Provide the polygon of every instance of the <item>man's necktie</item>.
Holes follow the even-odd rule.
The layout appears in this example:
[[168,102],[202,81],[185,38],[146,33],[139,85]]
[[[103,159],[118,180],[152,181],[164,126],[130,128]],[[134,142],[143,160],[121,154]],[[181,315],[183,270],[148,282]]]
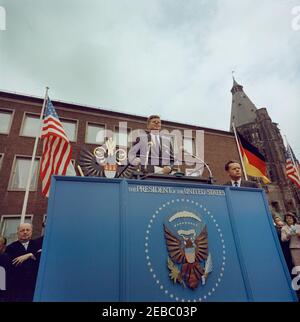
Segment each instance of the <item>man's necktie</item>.
[[234,181],[234,186],[237,187],[238,187],[238,182],[236,181]]

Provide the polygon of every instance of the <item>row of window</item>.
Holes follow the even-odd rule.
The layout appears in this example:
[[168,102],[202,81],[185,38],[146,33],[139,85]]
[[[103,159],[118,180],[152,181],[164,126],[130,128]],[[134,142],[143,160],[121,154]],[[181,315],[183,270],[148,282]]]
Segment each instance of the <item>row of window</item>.
[[[23,119],[21,128],[20,133],[21,136],[32,137],[36,137],[40,130],[40,122],[39,115],[31,113],[25,113]],[[101,124],[89,123],[88,121],[87,126],[86,138],[85,142],[93,144],[100,144],[104,142],[105,125]],[[9,134],[13,118],[13,111],[11,110],[0,109],[0,134]],[[78,121],[69,119],[59,118],[67,135],[68,139],[72,142],[76,142],[77,138],[77,125]]]
[[[8,185],[8,191],[24,191],[26,188],[29,172],[31,160],[31,157],[25,156],[20,156],[16,155],[14,159],[12,168],[11,169],[10,177]],[[38,180],[39,166],[40,158],[36,156],[34,163],[32,176],[30,184],[30,191],[36,191],[37,189]],[[67,175],[75,175],[74,164],[75,160],[72,160],[72,163],[67,170]],[[0,169],[1,171],[1,166],[3,162],[4,154],[0,154]]]
[[[40,123],[39,116],[35,114],[29,113],[25,113],[24,116],[20,132],[20,136],[32,137],[36,137],[40,130]],[[106,136],[106,128],[104,124],[99,124],[88,122],[87,121],[85,142],[91,144],[103,144]],[[12,121],[13,117],[13,111],[9,110],[0,109],[0,134],[9,134]],[[77,127],[78,121],[69,119],[59,118],[62,124],[68,138],[72,142],[77,142]],[[126,147],[130,145],[131,140],[130,133],[131,129],[127,129],[127,134],[124,129],[119,129],[119,127],[115,127],[114,140],[118,146]],[[188,152],[194,154],[194,147],[193,138],[184,138],[184,149]]]
[[[106,128],[104,124],[99,124],[88,122],[87,121],[85,142],[91,144],[103,144],[106,136]],[[20,132],[20,136],[32,137],[36,137],[40,129],[40,123],[38,115],[29,113],[25,113],[24,116]],[[9,134],[10,129],[13,117],[13,111],[9,110],[0,109],[0,134]],[[61,122],[63,126],[67,136],[71,142],[77,142],[77,130],[78,120],[73,120],[60,118]],[[127,134],[124,129],[120,129],[119,127],[115,127],[114,140],[118,146],[126,147],[130,145],[131,139],[130,135],[131,129],[127,128]],[[193,138],[185,137],[183,142],[184,150],[191,154],[195,154],[195,146]],[[175,147],[177,145],[173,142]]]

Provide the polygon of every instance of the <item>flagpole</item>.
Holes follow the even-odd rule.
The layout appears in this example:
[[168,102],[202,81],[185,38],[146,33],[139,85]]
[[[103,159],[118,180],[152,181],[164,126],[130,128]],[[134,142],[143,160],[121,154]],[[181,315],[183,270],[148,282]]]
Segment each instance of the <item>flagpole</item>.
[[285,136],[286,143],[287,145],[287,149],[290,156],[295,170],[297,174],[298,178],[300,178],[299,171],[299,169],[295,162],[293,154],[291,150],[291,148],[288,142],[286,135]]
[[34,145],[32,157],[28,176],[23,205],[21,215],[20,224],[22,224],[25,222],[25,218],[28,200],[32,173],[33,169],[34,162],[35,160],[38,143],[39,138],[41,131],[42,125],[42,121],[48,94],[49,87],[46,87],[45,97],[44,100],[39,120],[40,122],[39,130],[35,139],[35,143]]
[[236,129],[233,121],[232,123],[232,127],[234,132],[236,143],[238,148],[239,156],[241,161],[242,167],[244,174],[246,182],[248,180],[247,173],[246,173],[243,160],[238,139]]

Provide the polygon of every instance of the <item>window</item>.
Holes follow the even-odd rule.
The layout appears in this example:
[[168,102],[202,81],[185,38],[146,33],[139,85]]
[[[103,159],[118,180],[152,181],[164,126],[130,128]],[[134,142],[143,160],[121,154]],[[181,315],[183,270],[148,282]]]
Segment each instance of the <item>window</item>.
[[60,119],[61,122],[64,130],[68,139],[72,142],[76,142],[77,134],[77,121],[68,120],[64,119]]
[[73,159],[71,159],[71,161],[67,169],[66,174],[68,176],[76,176],[75,165],[75,160]]
[[44,214],[43,219],[42,225],[41,236],[43,236],[45,231],[45,229],[47,218],[47,214]]
[[3,163],[4,154],[1,154],[0,152],[0,169],[1,171],[2,161]]
[[86,139],[86,143],[95,144],[102,144],[104,143],[105,135],[105,127],[104,125],[89,123],[87,125]]
[[276,178],[275,174],[274,173],[271,169],[268,170],[269,174],[269,178],[271,182],[275,183],[277,181]]
[[262,153],[265,158],[265,161],[268,161],[268,157],[265,149],[263,147],[262,149]]
[[[39,115],[26,113],[23,122],[21,133],[22,136],[35,137],[39,134],[41,124]],[[65,132],[68,139],[73,142],[76,141],[76,136],[77,122],[75,121],[70,120],[60,119],[61,122]]]
[[13,112],[9,110],[0,109],[0,133],[4,134],[8,134],[9,133],[12,121],[12,118]]
[[[123,128],[115,127],[114,140],[115,141],[117,146],[120,147],[126,148],[130,146],[129,141],[128,141],[131,130],[131,129],[128,128]],[[127,132],[126,130],[127,129]]]
[[[16,156],[14,162],[11,175],[9,187],[9,190],[24,190],[26,189],[27,181],[28,176],[30,167],[31,159],[30,157],[26,157]],[[35,159],[30,187],[30,191],[35,191],[37,188],[38,169],[39,167],[39,159]]]
[[[0,228],[0,234],[3,236],[7,239],[7,245],[17,240],[17,228],[20,223],[20,220],[21,216],[19,215],[4,215],[1,217]],[[32,215],[26,215],[25,218],[25,222],[27,223],[31,223],[32,221]]]
[[251,136],[249,131],[247,130],[245,131],[244,131],[243,135],[246,139],[247,140],[250,142],[251,142]]
[[193,138],[188,138],[184,137],[184,151],[188,153],[186,154],[196,154],[194,153],[195,149],[195,143]]
[[178,143],[176,135],[171,134],[169,135],[168,136],[170,140],[170,143],[173,149],[174,153],[177,153],[178,151]]
[[259,131],[257,131],[256,134],[257,134],[257,138],[261,141],[261,137]]
[[24,136],[32,137],[36,137],[39,133],[40,129],[40,119],[38,115],[32,114],[28,114],[26,113],[24,118],[20,136],[21,135]]

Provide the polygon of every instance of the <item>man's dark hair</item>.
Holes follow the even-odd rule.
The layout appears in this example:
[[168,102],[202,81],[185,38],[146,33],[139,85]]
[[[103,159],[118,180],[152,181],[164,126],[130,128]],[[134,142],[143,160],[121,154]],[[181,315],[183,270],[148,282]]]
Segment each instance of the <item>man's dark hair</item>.
[[160,120],[160,116],[158,115],[150,115],[147,120],[147,124],[149,124],[149,123],[152,119],[159,118]]
[[235,160],[231,160],[229,161],[225,164],[225,171],[228,171],[229,169],[229,165],[233,163],[238,163],[239,164],[241,163]]
[[293,224],[296,224],[297,222],[297,218],[295,214],[291,212],[287,212],[284,216],[284,220],[286,223],[287,216],[290,216],[293,220]]

